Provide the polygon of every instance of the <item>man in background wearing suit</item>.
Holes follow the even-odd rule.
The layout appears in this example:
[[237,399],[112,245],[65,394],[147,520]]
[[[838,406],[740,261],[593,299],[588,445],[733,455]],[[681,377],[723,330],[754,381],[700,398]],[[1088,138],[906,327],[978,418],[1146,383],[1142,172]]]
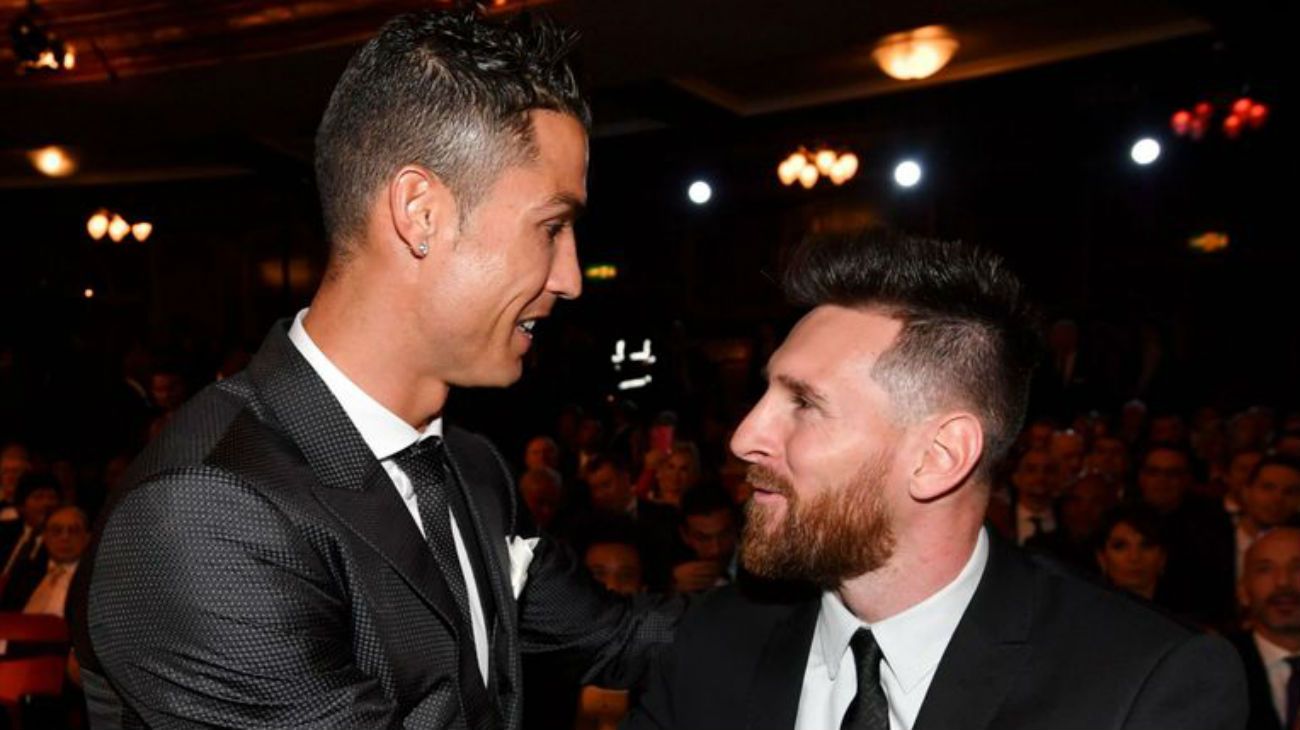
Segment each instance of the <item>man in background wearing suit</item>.
[[1300,708],[1300,528],[1285,527],[1271,530],[1259,538],[1247,549],[1238,586],[1238,596],[1250,621],[1251,630],[1230,636],[1244,663],[1250,694],[1250,714],[1247,730],[1280,730],[1294,728]]
[[275,325],[245,372],[210,386],[180,410],[132,468],[101,521],[97,544],[78,572],[77,643],[92,727],[519,728],[521,721],[521,652],[565,653],[586,670],[583,680],[624,687],[640,674],[655,646],[668,642],[676,610],[643,597],[621,599],[596,587],[579,561],[549,542],[524,539],[511,479],[492,444],[441,419],[451,386],[506,386],[518,379],[537,322],[582,288],[572,225],[586,198],[588,110],[565,60],[573,37],[544,22],[493,25],[471,13],[418,12],[394,19],[353,57],[336,87],[317,134],[316,174],[331,249],[328,269],[309,309]]
[[876,231],[808,240],[792,256],[783,281],[792,301],[812,308],[768,361],[768,389],[732,437],[732,451],[748,462],[754,491],[742,540],[742,564],[756,575],[812,583],[812,595],[765,601],[729,587],[707,596],[681,621],[673,648],[655,670],[630,728],[745,728],[891,730],[1063,730],[1240,728],[1247,703],[1240,665],[1226,641],[1193,633],[1131,600],[1084,582],[989,535],[982,525],[991,486],[990,473],[1015,439],[1023,418],[1037,343],[1020,283],[998,258],[974,247]]

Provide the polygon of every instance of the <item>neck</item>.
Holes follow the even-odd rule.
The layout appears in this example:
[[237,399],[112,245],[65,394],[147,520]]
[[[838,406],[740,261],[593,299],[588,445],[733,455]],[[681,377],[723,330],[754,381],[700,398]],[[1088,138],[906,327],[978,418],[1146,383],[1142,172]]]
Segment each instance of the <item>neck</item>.
[[412,345],[409,325],[403,329],[401,323],[410,321],[409,317],[395,316],[405,305],[385,298],[384,293],[398,289],[397,283],[387,287],[363,284],[362,280],[374,273],[361,270],[365,265],[360,258],[349,263],[347,272],[328,276],[313,300],[303,325],[312,340],[330,361],[369,396],[415,428],[421,429],[442,412],[450,389],[446,382],[422,372],[417,367],[423,357]]
[[1255,630],[1258,634],[1270,642],[1293,653],[1300,652],[1300,631],[1280,632],[1272,630],[1267,627],[1257,624]]
[[875,623],[900,613],[925,600],[955,580],[970,559],[976,544],[981,526],[979,520],[968,520],[966,524],[942,525],[930,535],[919,535],[909,544],[898,543],[893,557],[881,568],[842,582],[836,590],[845,606],[857,617],[867,623]]

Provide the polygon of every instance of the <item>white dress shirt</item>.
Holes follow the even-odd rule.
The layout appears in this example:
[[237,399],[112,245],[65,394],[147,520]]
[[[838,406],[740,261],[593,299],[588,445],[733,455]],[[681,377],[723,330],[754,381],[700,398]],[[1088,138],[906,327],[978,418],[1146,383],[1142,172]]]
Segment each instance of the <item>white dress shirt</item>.
[[1273,700],[1274,707],[1280,720],[1285,721],[1287,707],[1286,694],[1287,684],[1290,677],[1291,668],[1286,659],[1294,653],[1269,641],[1256,632],[1252,632],[1253,639],[1259,652],[1266,671]]
[[69,563],[60,563],[51,559],[48,563],[46,572],[26,603],[22,612],[26,614],[45,614],[63,617],[72,576],[76,571],[79,561],[73,561]]
[[1056,529],[1055,516],[1050,508],[1042,512],[1031,511],[1026,505],[1018,501],[1016,507],[1017,533],[1017,541],[1019,545],[1023,545],[1030,538],[1040,533],[1052,532]]
[[[433,420],[421,433],[369,396],[330,361],[311,339],[302,324],[307,309],[303,309],[295,318],[288,335],[290,340],[324,382],[391,479],[422,536],[424,528],[419,516],[417,497],[411,480],[398,466],[393,457],[418,441],[443,434],[441,417]],[[466,584],[477,662],[486,684],[488,675],[489,649],[485,616],[472,565],[455,516],[450,514],[452,532],[459,562]]]
[[799,730],[829,730],[840,727],[844,715],[857,692],[857,669],[849,641],[859,627],[869,628],[883,654],[880,670],[881,682],[888,704],[891,730],[910,730],[916,719],[941,658],[980,581],[987,563],[989,547],[987,535],[981,530],[971,555],[959,575],[949,584],[921,602],[895,615],[869,626],[852,614],[834,591],[824,592],[805,672],[795,728]]

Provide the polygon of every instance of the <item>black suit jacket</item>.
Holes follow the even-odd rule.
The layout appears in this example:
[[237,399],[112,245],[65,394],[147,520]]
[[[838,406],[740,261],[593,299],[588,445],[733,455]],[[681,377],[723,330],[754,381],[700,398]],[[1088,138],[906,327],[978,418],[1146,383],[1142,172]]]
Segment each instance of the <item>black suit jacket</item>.
[[[459,689],[456,605],[441,571],[387,474],[328,389],[287,338],[287,321],[272,330],[246,372],[209,387],[183,408],[136,462],[101,517],[97,541],[83,562],[74,593],[74,624],[93,727],[214,725],[232,727],[465,728]],[[496,619],[490,627],[491,690],[504,728],[520,726],[520,652],[572,652],[600,680],[625,685],[644,667],[656,642],[668,641],[674,610],[644,611],[599,590],[572,556],[543,540],[529,569],[529,584],[517,603],[511,588],[506,538],[515,528],[515,496],[505,465],[487,440],[447,424],[443,435],[451,473],[469,505],[472,533],[487,561]]]
[[1237,632],[1228,637],[1239,653],[1243,663],[1248,687],[1250,710],[1249,720],[1246,726],[1247,730],[1283,730],[1282,721],[1273,701],[1272,691],[1262,658],[1250,632]]
[[[1137,602],[1062,573],[1055,565],[993,539],[986,571],[942,658],[915,723],[914,730],[1100,730],[1117,729],[1240,730],[1247,714],[1245,681],[1235,653],[1223,639],[1194,633]],[[814,596],[787,603],[755,601],[729,586],[706,597],[684,617],[672,649],[658,664],[641,702],[624,728],[790,730],[796,721],[802,683],[821,602]]]

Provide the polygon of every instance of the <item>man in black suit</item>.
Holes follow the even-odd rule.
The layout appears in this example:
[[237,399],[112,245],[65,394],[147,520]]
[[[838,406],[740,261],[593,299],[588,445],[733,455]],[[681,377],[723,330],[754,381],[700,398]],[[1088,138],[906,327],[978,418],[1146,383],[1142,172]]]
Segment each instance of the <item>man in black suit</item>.
[[1036,343],[1020,284],[997,257],[972,247],[878,231],[813,238],[795,251],[785,274],[786,291],[796,303],[813,307],[768,362],[769,388],[732,437],[732,450],[748,462],[754,491],[742,540],[742,564],[758,576],[808,581],[813,593],[765,601],[728,587],[708,596],[681,622],[673,650],[658,665],[629,728],[781,728],[1069,730],[1239,728],[1246,715],[1245,687],[1239,663],[1224,640],[1198,635],[1129,600],[1094,586],[988,536],[982,524],[991,487],[990,467],[1003,457],[1021,425]]
[[1279,730],[1293,728],[1300,706],[1300,528],[1286,527],[1272,530],[1258,539],[1247,549],[1242,573],[1238,583],[1238,596],[1250,620],[1251,630],[1230,636],[1240,654],[1245,667],[1250,699],[1248,730]]
[[506,386],[519,378],[535,325],[560,300],[579,296],[581,284],[572,223],[585,201],[588,111],[565,61],[572,37],[546,23],[491,24],[471,12],[418,12],[394,19],[353,57],[336,88],[317,135],[316,173],[331,248],[329,266],[310,308],[274,326],[246,371],[209,387],[176,413],[117,489],[76,582],[76,643],[93,727],[519,728],[521,721],[520,655],[524,652],[567,654],[587,670],[583,680],[623,687],[638,676],[654,648],[668,640],[675,610],[643,599],[620,599],[597,589],[578,560],[549,542],[528,540],[505,465],[491,443],[440,418],[451,386]]

